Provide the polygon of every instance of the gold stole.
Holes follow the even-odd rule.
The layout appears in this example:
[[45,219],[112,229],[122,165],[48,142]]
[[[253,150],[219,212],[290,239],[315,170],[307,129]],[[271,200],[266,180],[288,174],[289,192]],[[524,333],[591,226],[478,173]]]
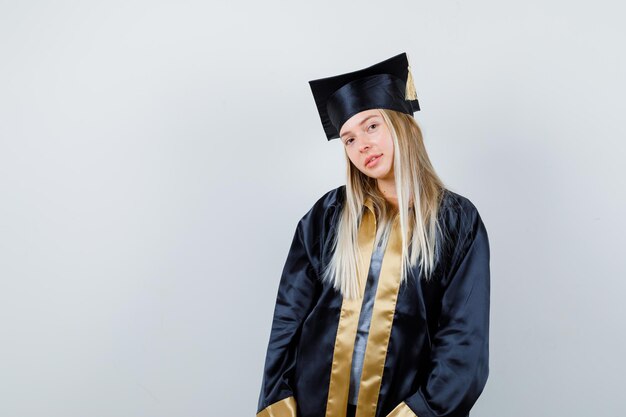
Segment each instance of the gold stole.
[[[364,358],[357,404],[356,417],[371,417],[375,416],[389,339],[391,332],[400,280],[401,254],[401,241],[399,221],[397,217],[392,224],[380,271]],[[359,276],[361,291],[360,297],[355,300],[344,299],[342,305],[334,349],[326,413],[326,417],[346,417],[352,358],[360,313],[376,232],[376,219],[372,202],[368,197],[364,203],[368,210],[364,213],[359,228],[358,243],[362,256]]]

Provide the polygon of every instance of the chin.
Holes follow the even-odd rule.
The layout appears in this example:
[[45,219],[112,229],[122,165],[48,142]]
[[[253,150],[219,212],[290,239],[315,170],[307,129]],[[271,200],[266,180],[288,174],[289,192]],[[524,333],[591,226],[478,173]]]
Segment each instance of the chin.
[[371,174],[370,176],[378,178],[383,178],[387,177],[391,175],[393,176],[393,170],[389,167],[386,168],[377,170]]
[[371,178],[378,179],[376,180],[385,178],[389,176],[389,172],[375,173],[362,172],[365,174],[365,175]]

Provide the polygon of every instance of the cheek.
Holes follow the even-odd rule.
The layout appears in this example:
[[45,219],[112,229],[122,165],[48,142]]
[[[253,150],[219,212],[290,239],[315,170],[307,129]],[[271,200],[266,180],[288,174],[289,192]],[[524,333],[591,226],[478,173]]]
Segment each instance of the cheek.
[[387,153],[389,153],[393,154],[394,148],[394,144],[392,139],[390,135],[386,137],[385,144],[385,145]]
[[346,153],[349,159],[353,165],[358,166],[356,158],[356,156],[353,151],[347,150],[346,149]]

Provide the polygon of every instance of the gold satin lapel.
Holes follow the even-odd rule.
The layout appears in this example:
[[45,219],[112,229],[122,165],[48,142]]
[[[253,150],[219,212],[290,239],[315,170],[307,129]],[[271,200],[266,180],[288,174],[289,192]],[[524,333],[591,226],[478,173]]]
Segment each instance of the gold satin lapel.
[[400,272],[402,257],[402,244],[398,217],[396,217],[391,226],[392,227],[383,259],[372,313],[371,321],[364,358],[357,404],[356,417],[371,417],[375,416],[386,356],[394,315],[400,281]]
[[364,202],[364,205],[369,208],[372,213],[374,214],[375,212],[372,201],[371,201],[370,197],[367,197]]
[[258,413],[255,417],[297,417],[297,411],[295,398],[291,396],[276,402],[270,405]]
[[409,408],[407,404],[403,401],[396,406],[386,417],[417,417],[415,413]]
[[335,342],[326,411],[326,417],[346,417],[350,381],[351,365],[361,307],[371,259],[376,231],[376,218],[370,201],[364,203],[371,211],[364,211],[358,234],[358,243],[362,258],[359,266],[360,270],[359,278],[361,290],[360,297],[354,300],[343,299]]

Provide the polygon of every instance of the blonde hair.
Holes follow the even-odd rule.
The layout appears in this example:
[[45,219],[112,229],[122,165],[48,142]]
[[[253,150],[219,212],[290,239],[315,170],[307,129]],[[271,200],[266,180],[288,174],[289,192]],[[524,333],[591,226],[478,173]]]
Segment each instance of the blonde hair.
[[402,255],[401,284],[407,280],[408,268],[416,266],[418,260],[425,280],[431,279],[436,264],[439,247],[438,235],[441,231],[437,215],[445,187],[432,166],[424,144],[421,129],[412,115],[388,109],[379,109],[389,130],[394,144],[393,164],[398,204],[397,209],[386,200],[377,188],[377,180],[364,174],[352,164],[346,153],[347,165],[346,198],[336,229],[336,234],[332,244],[332,257],[324,269],[322,279],[329,282],[347,298],[358,298],[359,288],[357,261],[361,255],[356,242],[365,199],[370,196],[376,212],[378,226],[375,241],[382,238],[386,240],[386,231],[395,217],[399,215],[399,222],[402,238]]

